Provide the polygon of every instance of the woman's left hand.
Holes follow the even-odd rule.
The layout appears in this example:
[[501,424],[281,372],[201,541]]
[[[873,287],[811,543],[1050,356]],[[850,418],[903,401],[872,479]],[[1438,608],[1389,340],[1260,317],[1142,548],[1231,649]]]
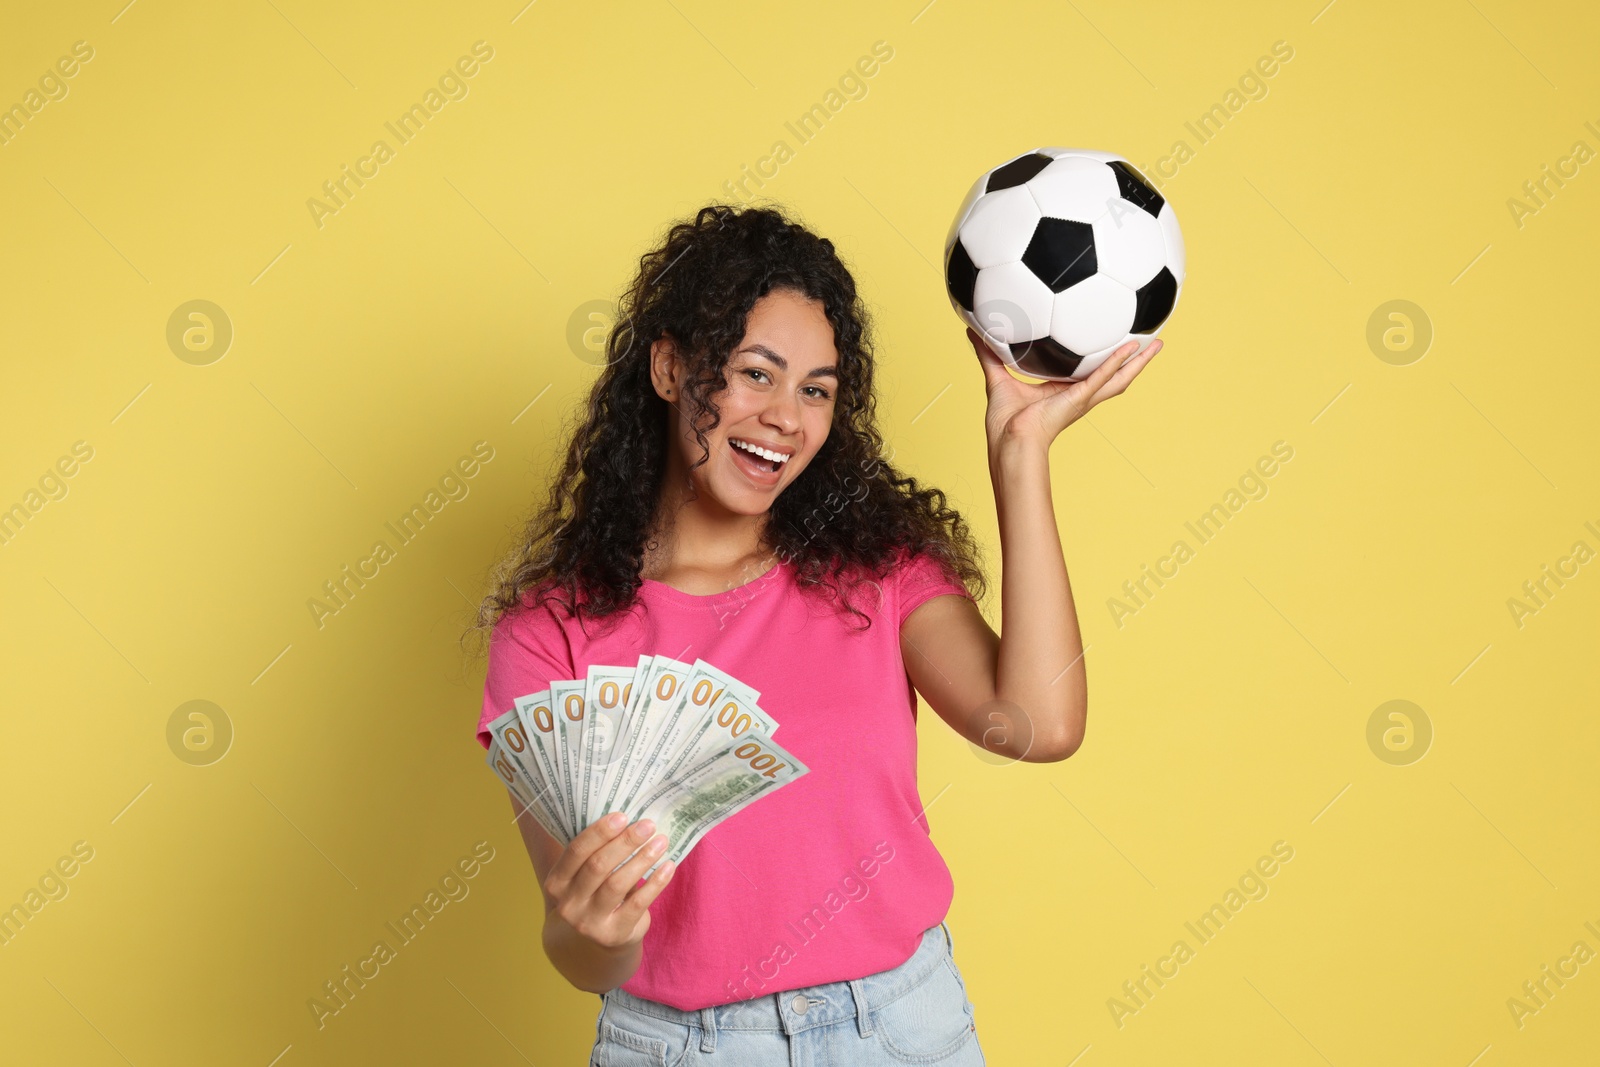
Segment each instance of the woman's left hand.
[[1086,379],[1074,382],[1048,381],[1031,384],[1018,379],[970,326],[966,331],[985,373],[987,398],[986,431],[992,456],[1003,441],[1013,440],[1032,441],[1047,448],[1055,437],[1099,402],[1122,393],[1162,346],[1162,340],[1153,341],[1135,357],[1138,341],[1130,341],[1110,354]]

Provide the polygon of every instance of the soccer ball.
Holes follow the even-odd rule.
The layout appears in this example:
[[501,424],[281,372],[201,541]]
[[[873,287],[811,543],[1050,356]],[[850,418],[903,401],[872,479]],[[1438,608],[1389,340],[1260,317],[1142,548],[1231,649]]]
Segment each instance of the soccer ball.
[[965,197],[948,233],[945,250],[945,274],[950,300],[957,313],[1007,365],[1029,376],[1050,380],[1082,380],[1128,339],[1152,340],[1173,310],[1185,276],[1185,247],[1172,205],[1125,159],[1112,153],[1083,149],[1042,147],[1014,158],[981,176]]

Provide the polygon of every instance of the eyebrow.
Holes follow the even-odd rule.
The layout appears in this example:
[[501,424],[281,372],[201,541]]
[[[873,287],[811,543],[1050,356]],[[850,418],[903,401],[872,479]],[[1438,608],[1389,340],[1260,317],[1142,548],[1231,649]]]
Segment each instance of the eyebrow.
[[[752,352],[763,356],[772,362],[781,370],[788,370],[788,363],[786,359],[763,344],[756,343],[738,351],[742,352]],[[806,378],[824,376],[832,377],[837,381],[839,376],[835,366],[816,367],[805,376]]]

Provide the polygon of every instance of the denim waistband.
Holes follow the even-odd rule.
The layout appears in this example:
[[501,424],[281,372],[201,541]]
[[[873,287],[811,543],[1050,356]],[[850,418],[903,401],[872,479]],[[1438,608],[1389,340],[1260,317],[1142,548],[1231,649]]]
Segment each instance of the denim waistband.
[[636,996],[619,987],[602,995],[605,1000],[635,1012],[681,1025],[696,1027],[703,1031],[702,1044],[714,1043],[717,1030],[751,1030],[780,1031],[792,1035],[809,1029],[855,1019],[864,1037],[871,1034],[870,1010],[893,1002],[918,986],[952,953],[951,938],[945,921],[927,929],[912,956],[896,967],[854,980],[791,989],[746,1000],[688,1011]]

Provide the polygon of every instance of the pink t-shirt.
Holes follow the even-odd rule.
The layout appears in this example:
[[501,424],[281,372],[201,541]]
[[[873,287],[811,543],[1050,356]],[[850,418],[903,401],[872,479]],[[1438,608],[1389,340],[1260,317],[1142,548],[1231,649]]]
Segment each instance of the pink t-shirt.
[[633,665],[641,654],[664,655],[689,663],[701,657],[759,691],[758,704],[779,724],[773,739],[808,767],[810,771],[718,825],[695,846],[653,905],[639,969],[622,987],[630,993],[689,1011],[795,988],[854,979],[900,965],[912,955],[924,930],[945,919],[954,892],[950,872],[932,842],[916,780],[916,694],[905,671],[898,629],[913,609],[937,594],[971,595],[928,556],[898,566],[880,583],[881,596],[868,584],[853,590],[852,602],[874,620],[868,630],[797,586],[792,566],[782,562],[750,583],[719,594],[695,595],[646,579],[628,616],[578,624],[553,602],[503,617],[492,635],[478,741],[488,748],[487,723],[512,708],[515,698],[545,689],[553,679],[583,678],[590,663]]

